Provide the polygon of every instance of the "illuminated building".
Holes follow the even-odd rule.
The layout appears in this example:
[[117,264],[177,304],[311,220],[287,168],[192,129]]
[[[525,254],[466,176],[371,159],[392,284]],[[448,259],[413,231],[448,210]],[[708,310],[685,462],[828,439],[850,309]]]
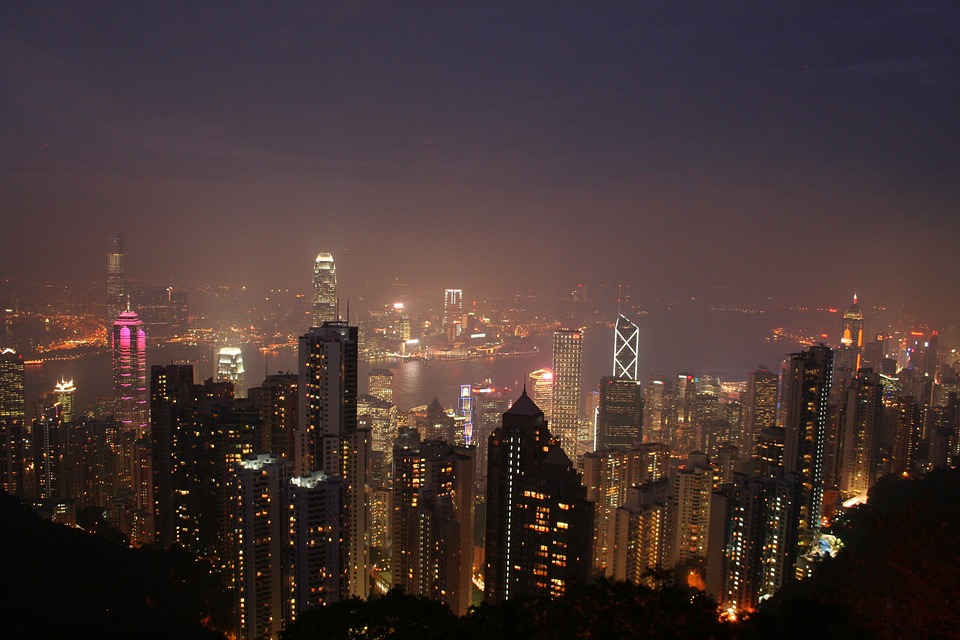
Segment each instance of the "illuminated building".
[[414,431],[398,441],[393,454],[392,575],[392,585],[403,589],[406,593],[445,602],[456,615],[465,615],[471,603],[471,588],[474,526],[475,448],[461,447],[438,441],[419,441]]
[[755,440],[760,430],[776,425],[777,403],[779,380],[779,376],[762,366],[754,371],[749,373],[744,401],[742,427],[739,443],[745,458],[752,455]]
[[785,428],[772,426],[763,428],[757,433],[754,450],[755,468],[758,475],[765,476],[774,474],[778,471],[782,471],[784,464],[784,448]]
[[294,436],[299,415],[298,404],[298,375],[294,373],[279,373],[267,376],[259,387],[249,389],[247,396],[258,407],[263,427],[263,439],[259,450],[272,453],[289,460],[294,460]]
[[639,328],[620,313],[616,321],[614,337],[613,374],[614,378],[634,381],[638,380],[639,334]]
[[128,308],[119,315],[112,327],[112,344],[115,414],[116,418],[124,429],[135,432],[138,437],[148,434],[148,414],[146,372],[146,337],[139,316]]
[[236,347],[223,347],[218,350],[217,359],[218,366],[217,371],[217,379],[220,381],[230,382],[234,388],[234,393],[236,397],[243,397],[245,376],[242,353],[240,348]]
[[863,323],[864,317],[862,312],[859,307],[857,295],[854,294],[852,306],[848,307],[843,316],[840,342],[842,347],[853,348],[859,350],[863,345]]
[[343,480],[326,474],[321,471],[316,471],[308,475],[292,478],[287,487],[289,492],[287,521],[289,553],[287,560],[289,571],[289,621],[294,621],[301,612],[313,607],[340,601],[343,596],[343,586],[346,582],[347,561],[346,547],[340,543],[344,514],[343,504],[345,492]]
[[553,399],[553,383],[554,377],[553,372],[547,369],[540,369],[529,374],[529,378],[533,393],[532,398],[535,404],[542,409],[546,420],[550,420],[552,415]]
[[570,582],[585,581],[589,573],[593,517],[593,505],[585,499],[585,490],[569,458],[558,444],[553,444],[543,414],[525,392],[503,416],[502,424],[490,435],[488,457],[485,553],[485,601],[495,603],[514,598],[564,595]]
[[605,376],[600,381],[599,407],[597,415],[596,446],[598,450],[613,447],[628,447],[643,441],[642,432],[644,403],[641,383],[634,380],[620,379],[610,376]]
[[588,453],[583,456],[583,483],[587,490],[587,499],[594,504],[594,534],[592,558],[594,570],[612,577],[614,532],[616,521],[616,510],[626,501],[628,488],[637,484],[656,480],[665,475],[669,453],[660,443],[649,443],[630,449],[610,449]]
[[460,393],[458,398],[457,417],[461,418],[463,422],[462,428],[457,427],[457,436],[454,440],[454,444],[460,444],[467,446],[474,444],[473,423],[473,400],[472,385],[460,385]]
[[711,509],[713,518],[706,571],[708,592],[716,598],[721,610],[736,613],[755,610],[759,602],[774,595],[784,583],[792,577],[796,555],[798,484],[794,475],[780,472],[772,476],[748,478],[745,474],[735,473],[733,482],[722,486],[713,496]]
[[664,559],[666,567],[680,569],[694,564],[706,558],[709,537],[711,496],[713,488],[714,470],[708,463],[705,454],[693,452],[688,455],[686,463],[677,469],[671,478],[670,500],[668,506],[668,525],[669,537],[666,542]]
[[117,318],[126,307],[127,299],[126,283],[124,265],[124,239],[122,234],[109,235],[107,252],[106,313],[109,320]]
[[551,420],[553,431],[568,457],[575,460],[580,416],[582,337],[582,332],[578,330],[560,329],[554,332],[553,347],[553,398]]
[[875,472],[875,452],[880,431],[883,402],[883,387],[880,379],[880,375],[867,370],[861,370],[850,382],[845,391],[845,395],[839,418],[839,434],[840,490],[849,496],[866,496],[869,489],[874,484]]
[[628,581],[635,584],[643,584],[651,587],[655,586],[651,571],[662,568],[664,548],[667,535],[666,526],[666,506],[668,499],[669,483],[666,477],[655,481],[629,487],[624,503],[616,509],[612,548],[609,553],[612,558],[607,570],[607,575],[617,581]]
[[337,284],[335,263],[332,254],[320,252],[315,261],[313,277],[313,286],[312,309],[313,326],[320,327],[326,322],[334,322],[339,320],[337,312]]
[[69,423],[73,422],[75,417],[74,410],[74,400],[76,388],[72,380],[68,381],[63,378],[55,385],[54,393],[61,408],[63,423]]
[[22,357],[10,348],[4,348],[0,353],[0,488],[13,495],[24,495],[24,463],[25,455],[24,446],[25,428],[24,365]]
[[463,307],[463,293],[461,289],[445,289],[444,293],[443,312],[443,328],[447,336],[448,340],[452,342],[461,335],[462,331]]
[[4,348],[0,353],[0,422],[10,419],[17,420],[23,420],[25,416],[24,375],[24,363],[21,355],[10,348]]
[[784,468],[786,472],[796,474],[802,486],[799,504],[799,520],[801,553],[814,543],[819,531],[823,503],[828,417],[828,399],[832,381],[832,350],[825,346],[818,344],[801,353],[791,354],[784,373],[785,432],[784,453]]
[[299,340],[299,401],[300,417],[295,444],[294,466],[297,474],[301,476],[318,469],[328,475],[342,478],[345,484],[343,541],[347,548],[346,595],[365,598],[368,594],[369,533],[365,494],[371,439],[369,430],[359,429],[357,412],[358,352],[358,328],[338,320],[312,328]]
[[896,413],[896,433],[893,454],[893,466],[892,471],[900,473],[916,470],[921,457],[919,449],[922,443],[923,427],[923,412],[913,396],[903,396],[897,400],[895,409]]
[[260,411],[254,402],[246,399],[234,399],[231,383],[208,380],[202,384],[193,384],[193,368],[188,365],[152,366],[151,373],[151,435],[154,517],[157,544],[165,548],[176,544],[201,557],[211,560],[228,575],[233,575],[230,566],[234,559],[230,544],[234,516],[231,507],[235,465],[256,452],[262,442]]
[[643,433],[645,441],[652,441],[670,443],[669,432],[673,422],[672,415],[674,405],[673,386],[671,377],[660,375],[649,375],[644,394],[645,399],[644,406],[644,424]]
[[395,405],[371,394],[363,394],[358,397],[358,417],[368,416],[370,426],[372,451],[383,454],[384,464],[389,464],[391,459],[393,443],[397,432],[397,409]]
[[281,535],[287,515],[285,507],[285,490],[290,471],[290,462],[268,454],[241,461],[235,466],[236,498],[236,543],[238,552],[236,558],[237,625],[238,637],[242,640],[255,640],[277,637],[284,623],[285,593],[285,537]]
[[379,368],[375,369],[371,369],[368,374],[368,384],[369,394],[381,400],[389,403],[393,403],[393,373],[388,369]]

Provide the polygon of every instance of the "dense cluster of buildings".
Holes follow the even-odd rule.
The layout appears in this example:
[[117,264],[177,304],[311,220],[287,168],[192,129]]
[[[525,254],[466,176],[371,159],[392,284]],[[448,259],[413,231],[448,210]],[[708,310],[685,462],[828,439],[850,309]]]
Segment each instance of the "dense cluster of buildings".
[[[666,576],[705,590],[730,614],[752,610],[789,580],[805,578],[829,549],[821,532],[842,507],[862,499],[880,476],[956,465],[960,457],[960,382],[954,364],[938,360],[935,331],[894,354],[882,335],[866,343],[857,300],[844,314],[839,344],[816,344],[787,358],[778,372],[759,367],[744,383],[730,385],[708,375],[639,376],[639,327],[622,313],[616,319],[610,371],[585,404],[581,370],[583,331],[559,327],[553,333],[553,368],[533,372],[522,393],[509,395],[485,385],[464,385],[455,408],[434,403],[401,411],[394,403],[392,371],[373,368],[364,382],[359,379],[361,330],[340,318],[333,256],[321,252],[315,263],[311,327],[300,336],[298,372],[268,375],[242,397],[244,369],[237,350],[220,349],[218,378],[199,381],[189,363],[146,367],[146,330],[124,292],[122,238],[110,241],[107,290],[111,310],[114,398],[109,417],[80,416],[72,404],[73,385],[64,379],[31,420],[26,420],[22,358],[10,348],[0,353],[0,479],[3,489],[32,501],[57,521],[76,522],[76,509],[97,507],[136,545],[179,546],[213,562],[236,597],[238,638],[272,638],[304,609],[394,588],[442,601],[460,615],[477,601],[563,594],[571,583],[600,575],[654,586]],[[466,331],[462,290],[445,290],[441,329],[452,343]]]

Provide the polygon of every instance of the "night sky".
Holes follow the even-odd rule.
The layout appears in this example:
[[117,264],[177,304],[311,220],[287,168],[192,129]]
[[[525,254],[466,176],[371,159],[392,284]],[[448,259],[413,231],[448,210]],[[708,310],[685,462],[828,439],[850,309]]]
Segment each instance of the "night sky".
[[565,282],[625,283],[653,296],[723,285],[733,294],[844,304],[854,288],[877,304],[956,297],[960,284],[960,10],[958,2],[803,2],[499,2],[151,3],[3,2],[0,12],[0,275],[28,278],[103,278],[107,234],[125,233],[128,277],[150,284],[239,283],[306,288],[315,254],[331,251],[346,289],[378,291],[396,275],[417,286],[559,290]]

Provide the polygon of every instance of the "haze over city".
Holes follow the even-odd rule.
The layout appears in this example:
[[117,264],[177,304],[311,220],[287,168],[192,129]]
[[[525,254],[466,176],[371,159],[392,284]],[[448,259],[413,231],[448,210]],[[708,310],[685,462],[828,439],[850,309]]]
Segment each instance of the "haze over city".
[[867,301],[883,292],[882,304],[943,298],[958,285],[958,123],[957,5],[950,2],[847,4],[812,2],[718,6],[679,2],[576,4],[394,4],[346,3],[283,5],[9,4],[0,9],[0,121],[0,208],[4,213],[1,272],[8,276],[95,278],[102,269],[101,248],[108,232],[126,234],[129,277],[161,284],[189,285],[204,282],[295,287],[308,285],[303,268],[320,249],[336,254],[346,291],[382,292],[395,276],[428,289],[456,284],[475,291],[509,287],[559,292],[568,282],[623,283],[655,296],[719,285],[749,299],[773,296],[821,305],[848,298],[855,287]]
[[960,622],[950,595],[959,592],[960,510],[960,7],[955,2],[378,2],[308,3],[7,3],[0,5],[0,593],[0,636],[272,640],[436,638],[953,638]]

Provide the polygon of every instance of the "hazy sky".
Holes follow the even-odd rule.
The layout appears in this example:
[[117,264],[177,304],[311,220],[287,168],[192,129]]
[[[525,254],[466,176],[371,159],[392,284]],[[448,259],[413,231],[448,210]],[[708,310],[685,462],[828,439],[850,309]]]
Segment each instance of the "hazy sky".
[[0,3],[0,275],[100,277],[108,233],[126,234],[128,275],[159,284],[204,281],[305,286],[317,251],[333,252],[342,283],[354,289],[381,289],[395,274],[421,286],[549,287],[570,281],[631,283],[654,292],[720,284],[737,291],[844,301],[855,286],[865,299],[887,304],[915,289],[955,297],[960,287],[960,2],[940,2],[687,2],[465,2],[157,3]]

